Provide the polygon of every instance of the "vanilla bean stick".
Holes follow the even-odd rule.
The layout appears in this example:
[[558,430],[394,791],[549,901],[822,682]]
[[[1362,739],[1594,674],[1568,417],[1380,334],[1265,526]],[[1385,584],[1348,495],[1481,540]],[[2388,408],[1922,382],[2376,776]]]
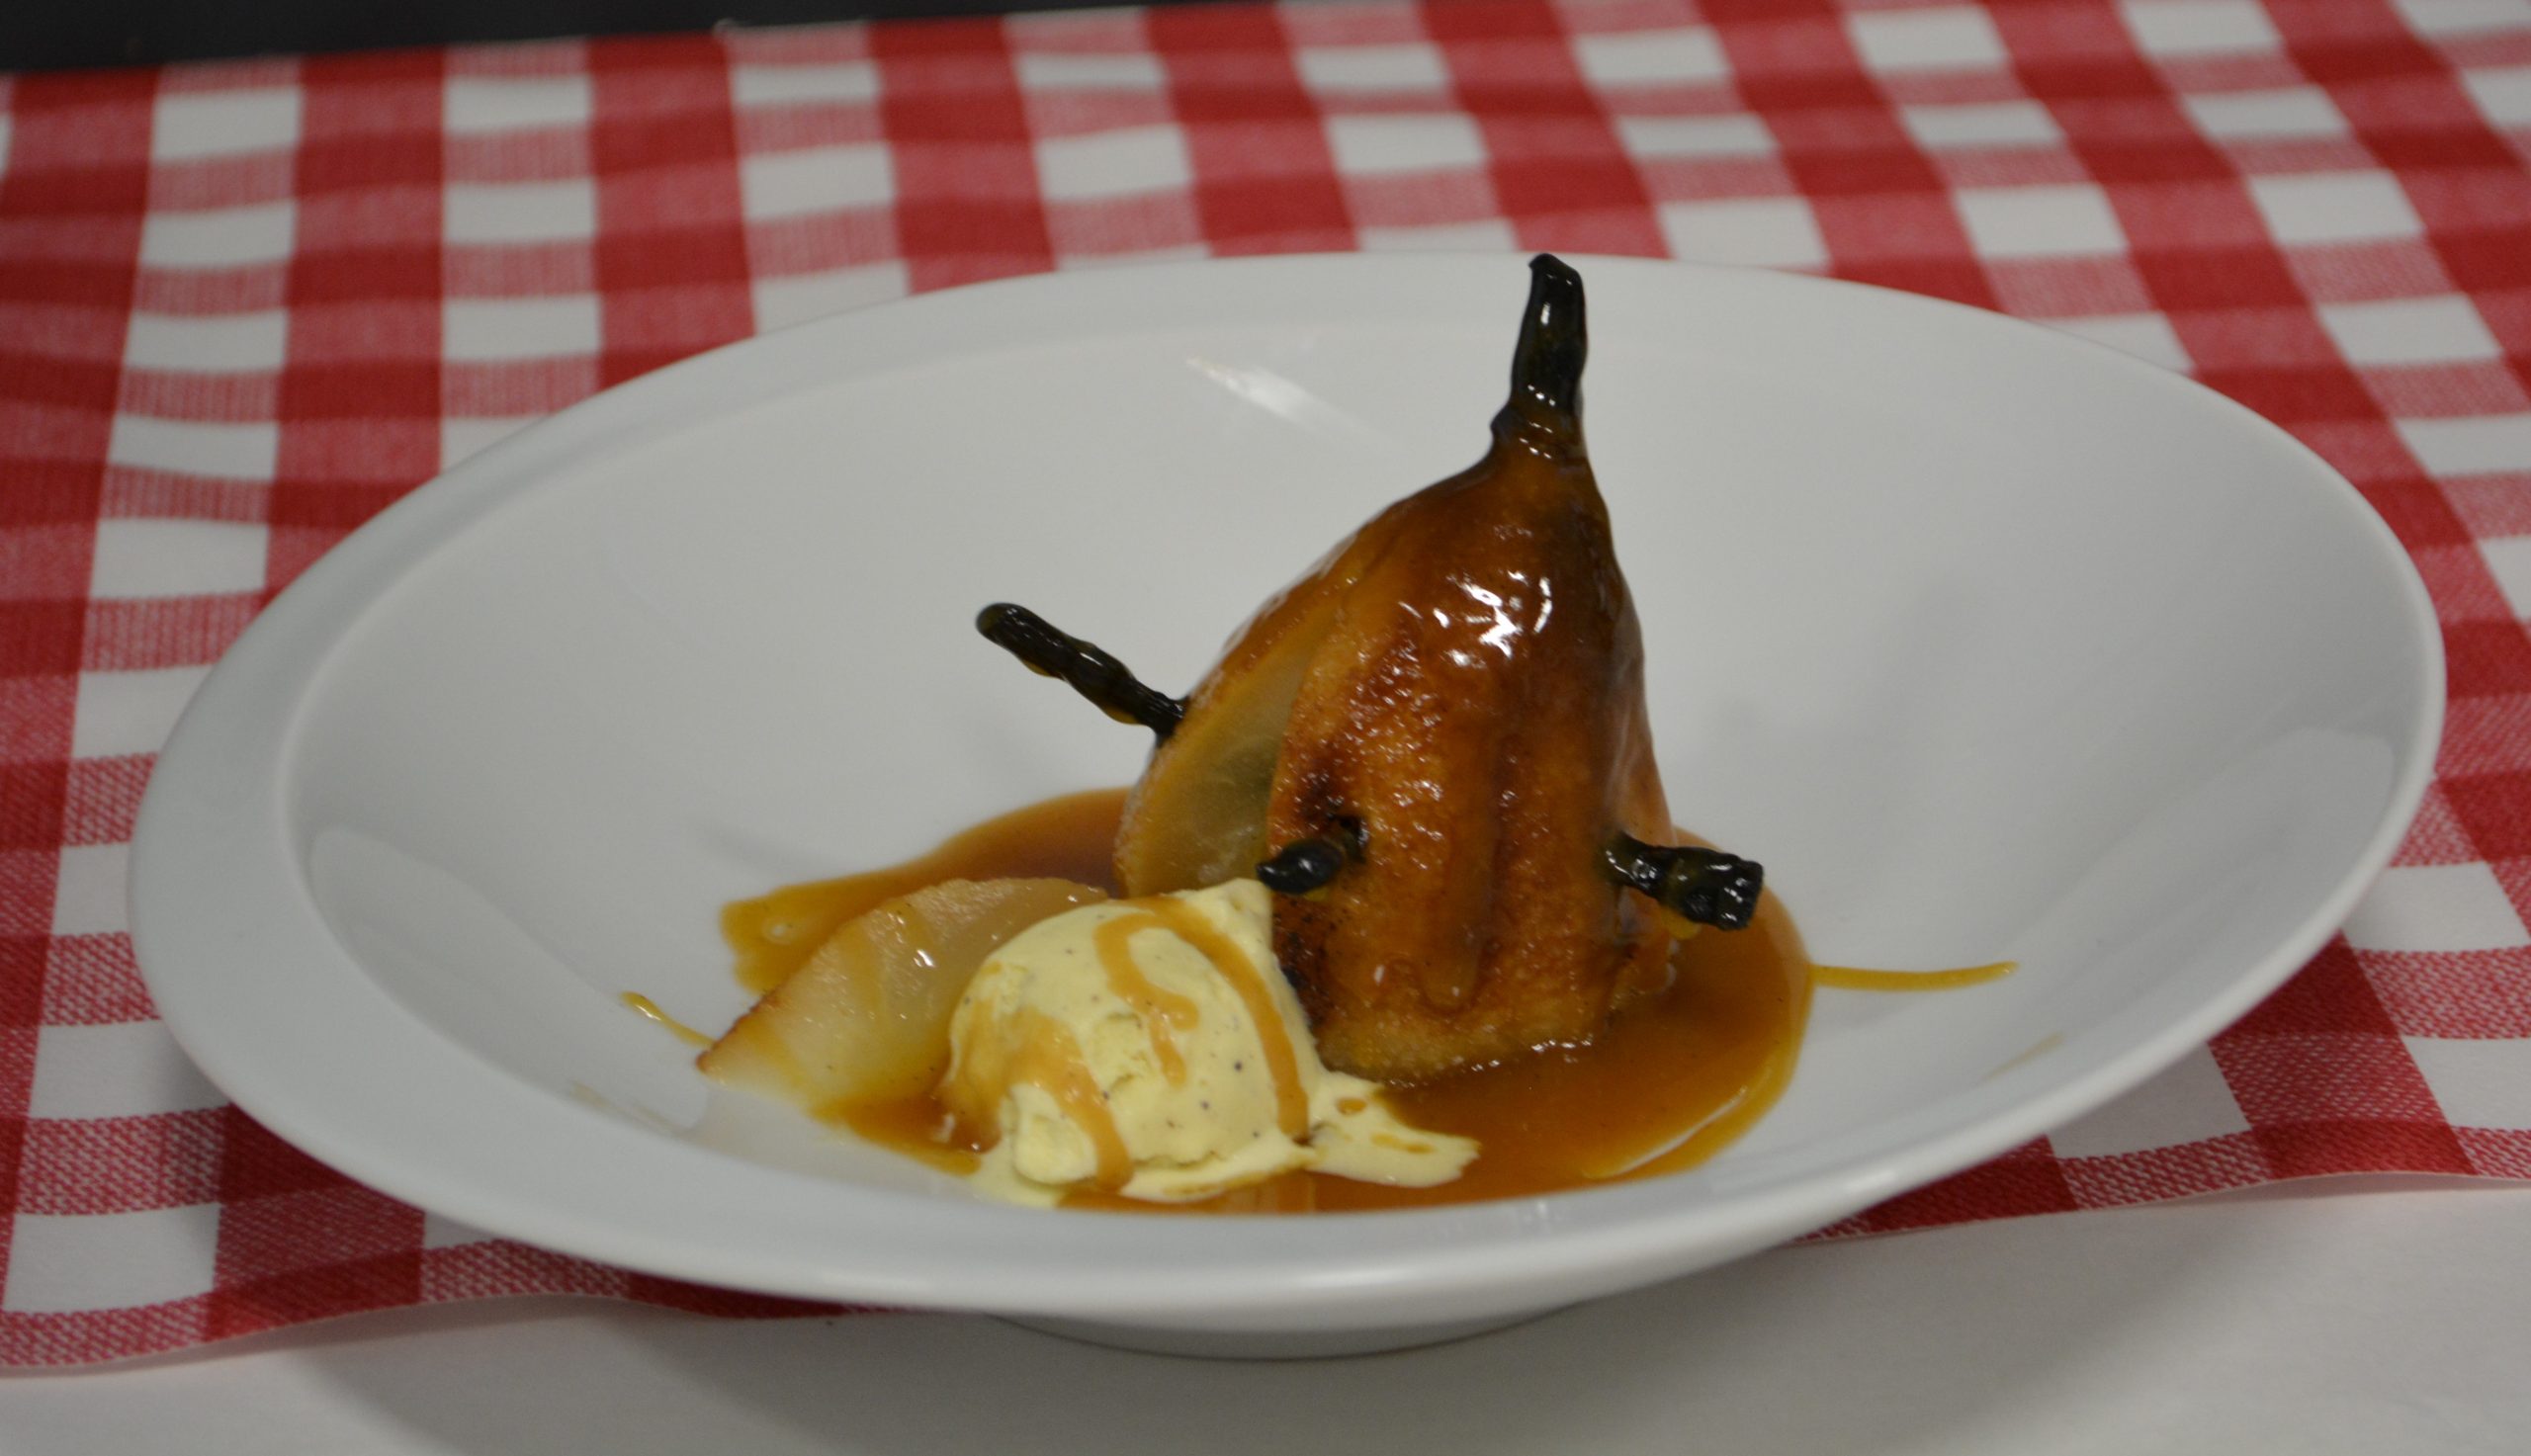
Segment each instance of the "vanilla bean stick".
[[1061,680],[1112,719],[1145,727],[1165,740],[1184,717],[1185,704],[1141,682],[1123,662],[1090,642],[1063,634],[1025,607],[1001,602],[982,610],[976,628],[988,640],[1009,651],[1032,670]]

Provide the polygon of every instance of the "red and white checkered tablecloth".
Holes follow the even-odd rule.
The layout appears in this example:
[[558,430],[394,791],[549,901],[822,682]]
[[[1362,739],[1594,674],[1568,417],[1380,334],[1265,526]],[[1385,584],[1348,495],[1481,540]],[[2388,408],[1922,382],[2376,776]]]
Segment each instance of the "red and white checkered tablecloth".
[[73,1364],[141,1354],[353,1311],[524,1292],[597,1293],[728,1314],[806,1308],[677,1285],[485,1238],[348,1182],[276,1141],[200,1079],[155,1018],[133,968],[124,902],[127,839],[153,753],[210,664],[274,591],[379,507],[491,439],[611,384],[700,349],[829,310],[1000,275],[1141,258],[1349,248],[1558,249],[1681,257],[1836,274],[2042,319],[2190,374],[2291,429],[2356,482],[2412,551],[2442,615],[2452,674],[2448,740],[2421,820],[2342,936],[2269,1002],[2152,1083],[2047,1140],[1839,1226],[1832,1235],[2150,1200],[2305,1175],[2391,1170],[2531,1179],[2531,0],[1336,0],[479,48],[0,79],[0,1365]]

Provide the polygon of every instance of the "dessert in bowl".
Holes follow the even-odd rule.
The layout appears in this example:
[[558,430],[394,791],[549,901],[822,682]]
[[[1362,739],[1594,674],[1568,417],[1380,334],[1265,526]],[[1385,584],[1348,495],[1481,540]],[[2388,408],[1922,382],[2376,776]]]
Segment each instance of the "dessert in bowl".
[[1464,467],[1502,387],[1503,300],[1523,288],[1518,258],[1323,258],[1193,265],[993,284],[804,326],[661,371],[521,434],[425,486],[309,570],[212,676],[161,761],[135,848],[135,943],[161,1010],[216,1082],[284,1136],[354,1176],[482,1229],[669,1275],[797,1295],[1031,1316],[1174,1348],[1371,1348],[1431,1337],[1675,1275],[1789,1237],[2016,1145],[2131,1086],[2243,1011],[2317,946],[2390,852],[2422,791],[2441,705],[2437,637],[2413,570],[2354,491],[2278,430],[2185,382],[2099,349],[1967,309],[1805,279],[1587,259],[1595,311],[1590,439],[1645,640],[1644,709],[1677,820],[1758,861],[1819,961],[1927,968],[2015,960],[2009,980],[1934,998],[1819,991],[1794,1078],[1748,1134],[1693,1169],[1583,1191],[1313,1218],[1176,1219],[998,1206],[949,1175],[711,1085],[680,1044],[621,1005],[628,990],[715,1031],[745,1011],[713,912],[775,884],[895,863],[1013,807],[1135,778],[1146,744],[1019,672],[971,635],[977,605],[1005,595],[1117,642],[1152,682],[1195,682],[1236,618],[1381,502]]
[[[1641,637],[1581,428],[1587,291],[1569,263],[1535,257],[1503,402],[1477,463],[1389,505],[1263,605],[1185,699],[1143,683],[1121,659],[1007,602],[978,615],[982,635],[1157,742],[1139,780],[1092,839],[1033,845],[1002,823],[973,831],[932,861],[982,857],[1036,873],[1095,862],[1088,878],[967,877],[961,863],[792,886],[724,911],[724,928],[760,1002],[697,1060],[718,1080],[767,1093],[1022,1203],[1252,1213],[1372,1208],[1558,1191],[1692,1166],[1764,1112],[1793,1066],[1812,973],[1780,906],[1762,912],[1763,867],[1675,837],[1646,721]],[[1430,1116],[1404,1121],[1397,1100],[1411,1095]]]

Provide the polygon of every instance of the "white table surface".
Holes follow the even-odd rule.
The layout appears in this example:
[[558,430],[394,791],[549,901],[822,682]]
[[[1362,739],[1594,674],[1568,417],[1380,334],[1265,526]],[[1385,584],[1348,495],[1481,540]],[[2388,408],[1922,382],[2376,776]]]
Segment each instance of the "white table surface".
[[1446,1347],[1348,1361],[1218,1363],[1107,1352],[977,1318],[915,1316],[752,1323],[547,1298],[391,1313],[101,1371],[0,1378],[0,1453],[259,1452],[952,1453],[1307,1452],[1314,1456],[1573,1452],[1888,1453],[2415,1453],[2531,1451],[2531,1187],[2364,1178],[2175,1205],[2065,1215],[1789,1249]]

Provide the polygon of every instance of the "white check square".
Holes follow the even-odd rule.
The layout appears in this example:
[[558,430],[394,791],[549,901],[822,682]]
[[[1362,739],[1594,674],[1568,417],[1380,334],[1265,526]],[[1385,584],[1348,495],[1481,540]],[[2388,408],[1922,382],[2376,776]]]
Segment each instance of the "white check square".
[[2128,1154],[2246,1132],[2249,1126],[2209,1049],[2198,1047],[2168,1069],[2115,1100],[2050,1135],[2052,1150],[2061,1157],[2088,1157]]
[[45,1026],[41,1032],[29,1112],[35,1117],[68,1119],[139,1117],[219,1107],[227,1101],[181,1050],[162,1022],[145,1021],[95,1025]]
[[[2392,423],[2405,445],[2429,471],[2442,475],[2486,473],[2520,473],[2531,469],[2531,413],[2440,419],[2396,419]],[[2531,594],[2512,597],[2519,616],[2531,617]],[[2481,542],[2482,548],[2493,564],[2492,547],[2513,545],[2514,538]]]
[[447,300],[443,307],[443,348],[450,359],[481,362],[595,354],[601,339],[600,303],[596,297],[586,295],[493,300]]
[[445,92],[445,124],[452,132],[470,134],[587,126],[593,115],[593,86],[587,75],[528,76],[460,76],[450,78]]
[[1326,128],[1339,170],[1355,176],[1459,170],[1482,166],[1488,157],[1480,133],[1471,120],[1461,116],[1347,116],[1328,119]]
[[1574,43],[1576,58],[1585,75],[1597,85],[1613,87],[1708,83],[1721,81],[1730,75],[1729,63],[1714,31],[1700,27],[1674,30],[1593,35],[1578,38]]
[[1826,246],[1808,205],[1797,197],[1663,204],[1657,218],[1673,256],[1690,261],[1788,268],[1820,267],[1828,261]]
[[191,374],[262,373],[280,369],[286,357],[288,315],[281,309],[267,309],[235,313],[185,315],[135,310],[131,316],[125,360],[132,368]]
[[0,1308],[19,1314],[64,1313],[156,1305],[208,1294],[213,1286],[220,1209],[216,1203],[165,1209],[94,1215],[51,1215],[21,1213],[16,1218]]
[[2142,49],[2155,55],[2174,58],[2277,50],[2282,46],[2281,39],[2256,0],[2128,0],[2121,7],[2130,30]]
[[1966,189],[1957,193],[1957,203],[1974,248],[1982,255],[1997,257],[2057,257],[2111,255],[2125,250],[2128,242],[2104,194],[2088,184],[2001,189]]
[[2277,241],[2287,244],[2317,244],[2406,238],[2422,236],[2423,226],[2396,180],[2388,173],[2324,173],[2249,178],[2251,198]]
[[2445,39],[2531,27],[2531,0],[2394,0],[2394,5],[2406,23],[2421,36]]
[[2360,949],[2414,953],[2489,950],[2531,944],[2522,922],[2488,865],[2481,863],[2396,867],[2385,869],[2342,927],[2349,942]]
[[[1021,86],[1034,91],[1159,91],[1167,87],[1167,72],[1156,56],[1136,54],[1022,53],[1015,62]],[[875,72],[871,95],[876,95]]]
[[1987,14],[1971,5],[1918,10],[1862,13],[1849,17],[1848,29],[1867,65],[1876,71],[1991,69],[2003,65],[2009,56]]
[[151,754],[160,750],[187,703],[209,673],[209,665],[82,673],[77,681],[72,752],[76,758],[100,758]]
[[2466,69],[2461,72],[2462,83],[2484,116],[2498,127],[2511,128],[2531,126],[2531,65],[2499,68]]
[[262,524],[190,519],[107,518],[98,525],[91,574],[91,595],[101,599],[142,599],[245,593],[260,591],[266,583],[268,528]]
[[876,64],[864,60],[826,64],[804,65],[740,65],[733,70],[733,98],[742,107],[813,103],[869,103],[880,95],[880,76]]
[[270,422],[223,423],[164,419],[118,412],[109,439],[108,458],[111,465],[226,479],[266,481],[274,474],[279,443],[278,425]]
[[2531,1079],[2521,1075],[2521,1043],[2510,1039],[2473,1040],[2405,1037],[2405,1045],[2445,1118],[2456,1127],[2531,1129]]
[[445,233],[451,242],[495,244],[586,239],[595,236],[597,206],[594,182],[582,178],[544,182],[508,184],[452,184],[446,189]]
[[1741,157],[1773,155],[1778,149],[1774,134],[1761,119],[1746,114],[1703,117],[1619,117],[1615,123],[1621,141],[1636,155],[1648,157]]
[[68,846],[61,850],[56,873],[51,931],[56,936],[117,934],[128,930],[129,842]]
[[749,218],[766,219],[888,205],[895,195],[893,164],[886,146],[874,143],[816,147],[746,156],[741,167],[742,206]]
[[1438,50],[1427,43],[1399,43],[1394,44],[1305,47],[1296,51],[1296,61],[1304,83],[1312,90],[1325,93],[1432,92],[1447,88],[1450,76]]
[[295,87],[276,87],[237,91],[161,93],[153,112],[151,154],[158,161],[177,161],[289,149],[298,142],[301,132],[301,94]]
[[2180,99],[2200,131],[2220,140],[2334,139],[2349,134],[2349,124],[2323,91],[2311,87],[2292,87],[2258,91],[2184,95]]
[[2463,296],[2317,304],[2320,321],[2349,362],[2360,366],[2386,366],[2488,361],[2501,358],[2503,350],[2471,300]]
[[166,269],[205,269],[276,262],[289,258],[295,237],[296,210],[294,202],[287,200],[247,207],[190,212],[151,212],[144,221],[139,261],[147,266]]
[[[2531,622],[2531,536],[2481,539],[2477,547],[2515,618]],[[2421,460],[2431,471],[2439,468],[2419,450]],[[2526,443],[2531,443],[2531,432],[2526,432]]]
[[911,291],[906,266],[898,260],[862,267],[784,277],[760,277],[752,287],[757,328],[765,330],[905,297]]
[[1978,104],[1906,106],[1900,109],[1901,120],[1914,141],[1931,149],[2060,144],[2066,139],[2044,104],[2031,101],[2010,101]]
[[1046,197],[1058,200],[1085,200],[1141,194],[1186,187],[1193,174],[1180,128],[1174,126],[1157,126],[1042,139],[1035,143],[1038,174]]

